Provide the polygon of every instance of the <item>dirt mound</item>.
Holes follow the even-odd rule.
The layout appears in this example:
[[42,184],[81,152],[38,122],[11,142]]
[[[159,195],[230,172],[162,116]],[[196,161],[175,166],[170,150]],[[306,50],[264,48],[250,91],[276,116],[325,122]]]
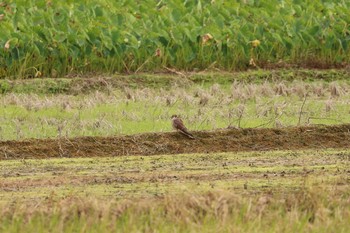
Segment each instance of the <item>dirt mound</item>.
[[194,132],[196,139],[192,140],[177,132],[151,133],[124,136],[108,137],[89,137],[50,139],[33,139],[22,141],[6,141],[0,142],[0,159],[41,158],[64,157],[98,157],[132,155],[146,155],[192,153],[226,152],[231,151],[255,151],[278,150],[309,149],[340,148],[350,148],[350,125],[325,126],[294,127],[275,129],[223,129],[212,131],[200,131]]

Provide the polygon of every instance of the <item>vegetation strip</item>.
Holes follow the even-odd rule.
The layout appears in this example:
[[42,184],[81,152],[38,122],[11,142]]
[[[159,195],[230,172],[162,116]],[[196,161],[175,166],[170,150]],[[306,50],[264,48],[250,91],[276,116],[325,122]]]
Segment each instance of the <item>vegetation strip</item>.
[[289,127],[277,129],[220,129],[213,131],[197,131],[193,133],[197,139],[191,140],[177,132],[151,133],[114,137],[91,137],[44,139],[33,139],[21,141],[6,141],[0,142],[0,158],[5,159],[38,158],[61,157],[96,157],[138,155],[174,154],[189,153],[223,152],[234,151],[257,151],[276,150],[340,148],[346,148],[350,147],[350,124],[330,126]]
[[11,80],[0,80],[1,97],[0,106],[0,141],[13,140],[56,138],[63,136],[69,138],[92,136],[111,137],[152,132],[165,132],[171,130],[170,117],[174,114],[180,115],[191,131],[212,130],[234,126],[241,128],[259,128],[286,127],[317,124],[331,125],[336,124],[349,124],[350,101],[350,71],[330,70],[325,71],[315,70],[259,70],[239,73],[188,73],[186,77],[180,77],[176,75],[162,74],[153,75],[149,74],[90,78]]
[[306,188],[299,191],[283,195],[271,193],[262,194],[252,198],[228,192],[209,192],[204,195],[188,193],[180,195],[171,195],[160,198],[118,201],[112,200],[102,200],[95,198],[83,198],[71,196],[58,200],[54,197],[50,197],[44,201],[5,206],[1,209],[2,217],[0,221],[0,229],[4,232],[46,232],[49,228],[53,232],[144,232],[232,232],[232,228],[240,232],[348,232],[349,227],[345,220],[349,218],[350,214],[346,199],[335,190],[326,190],[315,187],[310,189]]
[[291,66],[314,67],[341,67],[349,62],[349,13],[350,3],[344,0],[324,1],[295,1],[289,0],[277,2],[263,1],[185,1],[178,0],[166,1],[145,0],[141,2],[93,0],[87,4],[83,1],[57,2],[44,0],[21,1],[5,1],[0,4],[0,77],[22,78],[43,77],[57,77],[70,73],[103,72],[101,73],[156,71],[160,69],[194,70],[198,69],[202,70],[209,67],[224,70],[243,70],[249,67],[286,67]]
[[52,197],[40,202],[4,206],[1,210],[2,215],[0,229],[4,232],[45,232],[49,229],[55,232],[137,232],[230,232],[234,229],[240,232],[333,232],[347,232],[349,228],[345,220],[350,216],[345,197],[334,190],[329,191],[318,188],[314,188],[291,193],[286,195],[266,194],[251,198],[226,192],[211,192],[202,195],[194,194],[189,194],[150,199],[128,200],[121,202],[102,200],[95,198],[82,198],[70,197],[59,200]]
[[68,76],[64,78],[47,79],[43,78],[23,79],[12,80],[10,79],[0,79],[0,94],[16,93],[55,94],[65,94],[74,95],[85,94],[96,91],[110,92],[114,89],[137,88],[163,88],[168,89],[175,86],[180,87],[186,87],[194,85],[211,85],[215,84],[226,85],[230,85],[234,82],[255,83],[262,83],[267,81],[278,82],[291,82],[296,80],[307,81],[320,81],[331,82],[339,80],[349,81],[350,72],[350,67],[346,69],[330,69],[326,70],[306,69],[251,70],[244,72],[199,72],[201,73],[186,72],[181,75],[172,73],[143,74],[121,75],[104,75],[88,74],[81,76]]

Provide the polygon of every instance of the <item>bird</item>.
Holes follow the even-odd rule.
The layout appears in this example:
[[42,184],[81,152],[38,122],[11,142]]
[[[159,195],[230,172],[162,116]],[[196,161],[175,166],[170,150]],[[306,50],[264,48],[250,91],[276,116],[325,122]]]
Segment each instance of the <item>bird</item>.
[[172,115],[171,117],[172,123],[172,127],[177,130],[181,133],[185,135],[191,139],[195,139],[194,137],[187,129],[184,125],[182,120],[181,119],[181,118],[176,115]]

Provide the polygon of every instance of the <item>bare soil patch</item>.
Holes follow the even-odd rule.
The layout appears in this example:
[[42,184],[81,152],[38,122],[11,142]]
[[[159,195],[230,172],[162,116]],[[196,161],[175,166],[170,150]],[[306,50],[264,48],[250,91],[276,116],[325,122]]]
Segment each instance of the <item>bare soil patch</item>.
[[213,131],[198,131],[192,133],[196,136],[196,140],[192,140],[181,134],[176,132],[150,133],[123,136],[107,137],[88,137],[68,138],[46,139],[32,139],[20,141],[6,141],[0,142],[0,159],[14,159],[66,157],[102,157],[132,155],[141,155],[145,156],[149,155],[168,154],[221,152],[244,151],[290,150],[301,149],[350,148],[350,124],[343,125],[323,126],[292,127],[275,129],[258,128],[260,129],[220,129]]

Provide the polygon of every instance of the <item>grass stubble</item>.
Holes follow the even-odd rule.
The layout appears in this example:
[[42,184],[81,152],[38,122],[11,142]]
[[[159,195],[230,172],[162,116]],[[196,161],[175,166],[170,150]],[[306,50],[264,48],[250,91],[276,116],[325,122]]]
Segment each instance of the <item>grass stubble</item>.
[[1,162],[1,230],[5,232],[46,232],[48,228],[52,232],[109,232],[113,231],[132,232],[301,232],[349,232],[347,221],[350,217],[349,160],[348,150],[309,151],[289,151],[232,153],[150,156],[131,156],[108,158],[55,159],[35,160],[10,160]]
[[349,101],[349,84],[346,80],[322,81],[305,81],[301,80],[287,81],[282,79],[278,81],[270,80],[239,80],[227,81],[221,84],[213,82],[209,84],[199,83],[191,83],[187,85],[173,86],[169,88],[168,84],[161,84],[156,88],[149,87],[137,88],[128,87],[120,88],[111,87],[106,90],[94,90],[82,95],[63,94],[56,94],[46,95],[34,93],[18,93],[10,92],[2,95],[0,105],[0,140],[19,140],[29,138],[44,138],[90,136],[105,136],[151,132],[159,132],[172,130],[169,123],[170,116],[175,113],[181,114],[187,124],[191,125],[191,130],[209,130],[230,127],[254,128],[263,127],[278,127],[317,124],[340,124],[349,123],[350,106]]

